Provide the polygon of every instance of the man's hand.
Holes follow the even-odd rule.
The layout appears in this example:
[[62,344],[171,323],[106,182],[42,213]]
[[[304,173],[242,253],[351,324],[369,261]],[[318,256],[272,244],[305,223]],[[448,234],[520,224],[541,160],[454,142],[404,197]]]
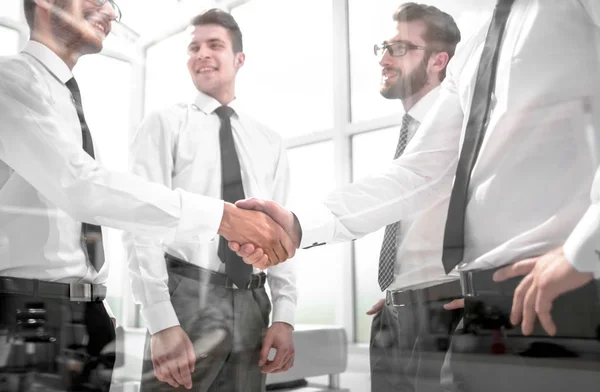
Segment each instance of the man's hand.
[[460,299],[456,299],[448,303],[443,305],[444,309],[449,310],[461,309],[464,308],[464,301],[466,301],[462,298]]
[[[289,370],[293,366],[294,360],[295,352],[292,334],[292,328],[289,324],[282,322],[274,322],[267,331],[264,339],[260,355],[259,367],[262,367],[262,373],[277,373]],[[268,355],[271,348],[276,349],[276,355],[272,361],[268,361]]]
[[151,356],[154,368],[154,374],[159,381],[165,382],[175,388],[182,385],[189,390],[192,386],[192,381],[191,374],[194,370],[196,358],[194,352],[192,343],[187,335],[180,326],[174,326],[158,332],[151,336]]
[[526,275],[515,290],[511,314],[511,323],[515,325],[522,323],[522,331],[525,336],[532,333],[536,317],[539,318],[541,324],[548,334],[552,336],[556,334],[556,327],[551,316],[552,303],[558,296],[583,286],[593,279],[593,274],[580,272],[574,269],[564,255],[563,248],[561,247],[536,258],[526,259],[496,271],[493,278],[496,281],[502,281],[519,276]]
[[374,304],[372,308],[365,313],[368,315],[374,315],[380,312],[382,309],[385,303],[385,299],[381,299],[375,304]]
[[[254,210],[263,212],[268,215],[283,228],[293,243],[295,248],[299,246],[302,234],[300,225],[291,212],[283,208],[273,201],[269,201],[252,198],[236,202],[236,206],[240,208]],[[264,249],[253,243],[234,241],[230,240],[229,244],[230,248],[243,258],[246,263],[251,264],[258,268],[263,269],[270,265],[275,265],[279,262],[273,262]]]
[[219,230],[219,234],[231,241],[241,244],[250,244],[262,250],[263,254],[261,258],[262,263],[248,263],[253,264],[257,267],[263,269],[271,265],[275,265],[288,259],[294,256],[296,248],[298,247],[299,241],[293,241],[276,220],[272,219],[266,214],[262,212],[239,208],[229,203],[225,203],[223,216]]

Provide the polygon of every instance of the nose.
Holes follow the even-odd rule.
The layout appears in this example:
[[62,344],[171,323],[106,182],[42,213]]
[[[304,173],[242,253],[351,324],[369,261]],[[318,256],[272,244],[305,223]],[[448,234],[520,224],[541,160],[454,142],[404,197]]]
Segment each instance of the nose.
[[386,49],[383,53],[379,62],[379,65],[383,67],[390,65],[391,59],[391,55],[390,55],[388,50]]
[[209,58],[211,53],[210,48],[206,45],[200,45],[200,46],[196,54],[196,56],[198,59]]

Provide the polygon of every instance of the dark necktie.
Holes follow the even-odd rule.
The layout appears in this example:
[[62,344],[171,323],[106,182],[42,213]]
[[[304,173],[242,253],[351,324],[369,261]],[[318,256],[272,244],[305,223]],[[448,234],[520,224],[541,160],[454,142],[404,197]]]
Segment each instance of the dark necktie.
[[[82,247],[87,258],[97,271],[100,271],[105,259],[103,245],[101,227],[99,226],[87,223],[82,223],[81,241]],[[92,158],[95,158],[92,138],[84,116],[80,91],[75,78],[72,78],[65,83],[71,93],[80,123],[82,132],[83,148]]]
[[[222,181],[222,199],[227,202],[234,203],[237,201],[245,198],[244,188],[242,182],[240,165],[234,142],[231,125],[231,116],[233,113],[233,109],[227,106],[221,106],[214,111],[219,116],[221,123],[219,135],[221,155]],[[225,270],[230,279],[235,283],[238,288],[245,288],[252,272],[252,266],[246,263],[234,252],[229,249],[228,241],[221,236],[218,249],[218,256],[225,265]]]
[[494,90],[497,62],[502,38],[510,11],[514,0],[498,0],[485,42],[477,73],[472,102],[469,116],[450,200],[444,236],[443,254],[442,259],[446,274],[452,270],[462,261],[464,254],[464,231],[465,215],[470,178],[484,137],[490,110],[491,97]]
[[[385,291],[393,281],[394,275],[394,267],[396,262],[397,244],[397,233],[401,222],[397,222],[386,226],[380,254],[379,264],[378,281],[380,287],[382,291]],[[412,118],[407,112],[403,117],[403,119],[400,134],[394,158],[397,159],[404,151],[408,143],[409,126]]]

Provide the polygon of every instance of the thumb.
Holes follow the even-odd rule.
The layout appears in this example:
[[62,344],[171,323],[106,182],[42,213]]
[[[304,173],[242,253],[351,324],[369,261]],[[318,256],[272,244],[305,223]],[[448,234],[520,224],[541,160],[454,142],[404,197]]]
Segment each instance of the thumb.
[[377,303],[373,305],[371,309],[366,312],[367,315],[373,315],[380,312],[383,306],[384,300],[382,299],[377,302]]
[[240,200],[235,203],[236,207],[249,210],[257,210],[262,211],[261,207],[263,203],[262,202],[262,201],[256,198],[247,198],[249,199]]
[[190,368],[190,373],[194,373],[195,367],[196,358],[192,342],[191,342],[188,337],[186,344],[186,348],[188,361],[189,370]]
[[266,363],[268,359],[268,355],[273,343],[273,338],[271,334],[267,332],[267,333],[263,341],[263,343],[260,354],[259,367],[261,367]]

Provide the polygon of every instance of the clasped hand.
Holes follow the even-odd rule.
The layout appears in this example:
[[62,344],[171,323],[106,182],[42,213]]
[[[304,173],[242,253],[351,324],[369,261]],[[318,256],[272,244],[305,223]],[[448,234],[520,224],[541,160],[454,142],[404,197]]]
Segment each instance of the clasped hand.
[[300,228],[291,212],[284,209],[275,202],[251,198],[246,200],[239,201],[234,205],[225,202],[225,209],[219,233],[229,241],[229,247],[239,255],[247,263],[261,269],[276,265],[293,257],[300,243]]

